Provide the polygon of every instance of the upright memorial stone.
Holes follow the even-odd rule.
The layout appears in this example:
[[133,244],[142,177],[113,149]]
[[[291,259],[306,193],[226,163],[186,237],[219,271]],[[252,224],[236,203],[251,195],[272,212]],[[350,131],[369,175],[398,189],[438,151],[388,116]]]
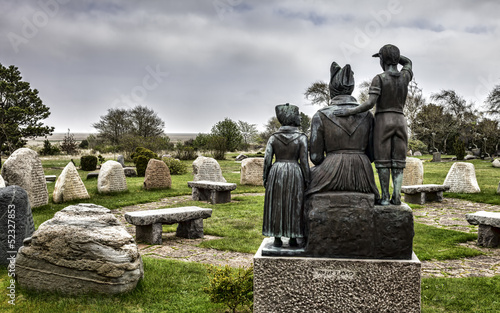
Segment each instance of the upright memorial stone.
[[23,244],[24,239],[31,236],[35,229],[31,209],[29,204],[28,195],[25,190],[18,186],[10,186],[0,189],[0,266],[6,266],[14,260],[19,249]]
[[118,155],[117,160],[117,162],[121,164],[123,168],[124,166],[125,168],[124,157],[123,155]]
[[262,176],[264,165],[264,158],[244,158],[241,163],[241,168],[240,185],[251,185],[262,186],[263,184]]
[[7,185],[16,185],[22,187],[28,194],[31,208],[34,208],[48,204],[49,197],[45,177],[40,159],[35,151],[27,148],[20,148],[13,153],[3,164],[1,174],[5,180]]
[[146,190],[171,188],[171,183],[172,185],[170,171],[167,165],[162,161],[155,159],[150,159],[146,168],[144,184],[143,185]]
[[193,167],[194,181],[206,181],[223,182],[227,182],[225,178],[223,177],[221,167],[215,159],[207,157],[199,156],[192,164]]
[[98,178],[98,182],[97,187],[99,193],[106,193],[126,191],[127,189],[126,179],[123,167],[119,163],[115,161],[109,160],[104,163],[101,167]]
[[406,166],[403,173],[403,179],[402,186],[417,185],[423,185],[423,178],[424,172],[423,163],[420,159],[411,157],[406,157]]
[[53,195],[53,199],[54,203],[60,203],[78,199],[86,199],[90,198],[85,186],[76,168],[73,163],[74,162],[69,162],[63,170],[59,176],[55,184]]
[[472,163],[462,162],[455,162],[450,169],[445,179],[444,184],[450,186],[449,192],[458,193],[480,193],[480,188],[477,182],[474,165]]

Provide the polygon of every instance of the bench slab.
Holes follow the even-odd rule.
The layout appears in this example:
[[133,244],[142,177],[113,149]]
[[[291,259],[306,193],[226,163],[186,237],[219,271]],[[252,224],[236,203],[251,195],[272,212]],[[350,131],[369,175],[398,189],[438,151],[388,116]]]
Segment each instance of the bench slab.
[[126,221],[136,226],[136,240],[146,242],[152,244],[162,244],[162,224],[173,224],[178,223],[176,236],[190,239],[203,238],[203,219],[211,217],[212,209],[201,208],[193,206],[191,207],[185,207],[166,209],[152,210],[129,212],[125,214]]
[[416,204],[424,204],[427,202],[443,202],[443,191],[446,191],[450,189],[450,186],[446,185],[427,184],[425,185],[416,185],[402,186],[401,191],[405,194],[404,196],[405,202]]
[[231,201],[231,191],[236,189],[237,185],[234,183],[230,183],[207,181],[189,181],[188,186],[192,188],[192,199],[195,201],[207,201],[213,204],[222,203],[226,203]]
[[500,213],[496,212],[477,211],[479,212],[466,214],[466,218],[469,224],[475,225],[479,225],[478,230],[478,245],[486,247],[496,247],[500,246]]

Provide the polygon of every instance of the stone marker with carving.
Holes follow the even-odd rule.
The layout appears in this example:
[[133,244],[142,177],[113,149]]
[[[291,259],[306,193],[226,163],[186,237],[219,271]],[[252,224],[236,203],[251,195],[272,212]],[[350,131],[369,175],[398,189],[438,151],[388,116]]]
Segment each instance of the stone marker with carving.
[[150,159],[146,168],[144,184],[143,185],[145,190],[158,189],[162,189],[171,188],[172,183],[171,178],[170,171],[167,165],[163,161],[155,159]]
[[28,194],[31,208],[34,208],[48,204],[49,197],[45,177],[43,170],[42,164],[36,152],[27,148],[20,148],[13,153],[3,164],[1,174],[5,180],[7,185],[17,185],[23,188]]
[[60,203],[78,199],[86,199],[90,198],[85,186],[76,168],[72,162],[69,162],[63,170],[59,176],[56,182],[54,187],[53,198],[54,203]]
[[41,224],[32,236],[19,251],[16,261],[16,278],[19,285],[24,288],[39,291],[57,292],[65,294],[117,294],[132,291],[143,276],[143,269],[142,260],[137,246],[133,238],[124,227],[108,209],[94,204],[80,204],[67,207],[55,214],[53,218]]
[[32,213],[29,203],[28,196],[25,190],[18,186],[10,186],[0,189],[0,266],[6,266],[14,260],[18,250],[23,244],[24,239],[31,236],[35,229]]
[[200,156],[192,163],[193,169],[194,181],[206,181],[223,182],[227,182],[225,178],[223,177],[221,168],[217,161],[213,158],[206,157]]
[[240,185],[249,185],[262,186],[263,184],[262,176],[264,165],[264,158],[247,158],[242,160],[241,165],[241,170]]
[[445,179],[444,184],[450,186],[449,192],[458,193],[480,193],[480,188],[477,182],[474,165],[472,163],[462,162],[455,162],[451,167]]
[[423,163],[420,159],[412,157],[406,157],[406,166],[403,173],[403,179],[402,186],[415,185],[422,185],[423,183],[424,170]]
[[106,193],[126,191],[127,189],[126,179],[123,167],[118,162],[111,160],[107,160],[101,167],[100,171],[99,171],[97,187],[99,193]]

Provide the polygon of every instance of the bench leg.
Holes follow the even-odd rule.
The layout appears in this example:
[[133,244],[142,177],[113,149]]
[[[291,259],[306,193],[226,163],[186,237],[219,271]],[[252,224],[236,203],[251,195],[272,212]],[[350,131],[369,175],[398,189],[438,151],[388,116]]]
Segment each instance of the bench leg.
[[425,197],[425,201],[428,202],[442,202],[443,200],[443,192],[441,191],[437,191],[439,192],[430,192],[426,193]]
[[200,219],[196,219],[183,222],[179,222],[177,227],[176,236],[179,237],[186,238],[190,239],[203,238],[204,235],[203,230],[203,218],[198,218]]
[[425,193],[421,192],[420,193],[412,194],[404,194],[404,201],[408,203],[416,204],[420,204],[421,205],[425,203],[426,199]]
[[478,245],[486,247],[491,247],[489,248],[498,247],[500,244],[500,228],[498,228],[481,224],[480,224],[478,228]]
[[211,192],[210,199],[210,203],[213,204],[222,203],[226,203],[231,202],[231,191],[220,191],[212,190]]
[[200,199],[199,189],[195,187],[192,187],[192,200],[195,201],[199,201]]
[[162,244],[162,224],[160,223],[155,223],[151,225],[137,226],[136,227],[136,241],[139,242],[139,241],[149,243],[149,244],[160,245]]

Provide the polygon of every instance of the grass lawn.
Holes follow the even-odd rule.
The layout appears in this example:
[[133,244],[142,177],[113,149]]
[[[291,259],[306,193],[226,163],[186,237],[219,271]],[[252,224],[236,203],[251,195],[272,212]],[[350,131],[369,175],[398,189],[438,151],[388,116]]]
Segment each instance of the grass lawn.
[[[144,256],[145,278],[134,291],[126,295],[110,297],[83,296],[73,297],[34,293],[18,290],[15,311],[20,312],[186,312],[224,312],[223,307],[210,303],[206,294],[201,291],[208,284],[206,268],[201,264],[155,259]],[[181,203],[176,206],[196,205],[214,209],[212,217],[204,221],[204,230],[206,234],[224,237],[220,239],[202,242],[201,247],[250,253],[255,253],[263,238],[261,233],[264,196],[242,195],[246,193],[264,193],[264,188],[260,186],[239,186],[240,164],[229,158],[219,162],[222,168],[224,177],[230,182],[237,183],[238,187],[233,193],[235,202],[215,205],[196,202]],[[500,311],[500,303],[498,299],[500,288],[500,278],[481,278],[466,279],[428,278],[422,280],[422,294],[423,312],[493,312]],[[36,226],[53,217],[54,213],[71,204],[83,202],[95,203],[113,210],[124,206],[155,201],[167,197],[191,194],[191,189],[187,185],[187,181],[192,180],[192,174],[176,175],[172,176],[172,189],[157,191],[147,191],[142,189],[143,177],[127,178],[128,192],[111,195],[101,195],[97,193],[97,180],[86,180],[87,172],[79,171],[92,199],[84,201],[79,200],[72,203],[56,204],[50,203],[33,211]],[[421,260],[434,260],[457,259],[480,254],[477,250],[461,247],[458,243],[477,239],[477,235],[442,229],[415,223],[414,251]],[[473,201],[500,204],[500,196],[495,194],[500,178],[500,169],[492,168],[490,162],[475,160],[476,174],[482,192],[476,195],[448,194],[445,196],[463,198]],[[424,183],[442,183],[452,163],[448,162],[438,163],[424,162],[425,174]],[[45,175],[59,175],[68,160],[43,161]],[[0,312],[11,312],[6,292],[0,292]],[[9,278],[5,270],[0,270],[0,289],[7,290]],[[165,231],[175,231],[175,225],[163,227]],[[48,185],[51,202],[54,184]],[[188,165],[189,172],[193,161],[185,161]],[[77,165],[80,161],[75,158]]]

